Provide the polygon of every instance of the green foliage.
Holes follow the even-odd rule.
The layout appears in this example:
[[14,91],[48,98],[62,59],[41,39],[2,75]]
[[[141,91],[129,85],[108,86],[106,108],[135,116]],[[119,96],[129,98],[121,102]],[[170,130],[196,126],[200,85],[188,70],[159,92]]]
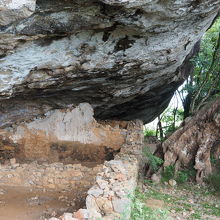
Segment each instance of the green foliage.
[[[220,202],[218,199],[218,195],[212,191],[210,187],[198,185],[193,183],[184,183],[186,184],[178,185],[175,189],[175,193],[171,193],[174,192],[166,189],[170,186],[160,185],[152,185],[148,186],[144,193],[144,197],[148,199],[159,200],[163,201],[166,208],[172,212],[171,210],[175,210],[177,212],[182,213],[184,212],[189,214],[184,219],[192,220],[197,219],[211,219],[212,216],[214,220],[215,219],[219,219],[220,215]],[[196,198],[196,202],[192,203],[188,200],[191,198]]]
[[215,156],[211,154],[210,159],[210,161],[212,166],[216,171],[220,172],[220,159],[218,159],[215,157],[213,157]]
[[189,173],[188,172],[183,170],[184,171],[178,171],[176,175],[175,179],[178,184],[182,184],[188,181],[189,177]]
[[179,122],[183,120],[183,109],[179,108],[181,109],[167,108],[165,112],[164,112],[162,116],[162,120],[160,121],[167,123],[169,125],[173,123],[174,119],[174,113],[176,110],[176,122]]
[[203,208],[207,209],[207,212],[211,213],[213,215],[220,217],[220,210],[218,206],[217,207],[212,204],[207,203],[203,203]]
[[169,165],[169,166],[164,167],[164,169],[161,174],[162,176],[162,182],[167,182],[171,179],[174,179],[175,173],[175,167],[173,165]]
[[183,109],[169,108],[167,108],[164,112],[161,117],[161,122],[163,125],[163,131],[165,136],[169,135],[168,134],[172,133],[178,128],[180,123],[182,122],[183,118]]
[[198,213],[194,213],[192,214],[190,219],[194,220],[195,219],[201,219],[202,216]]
[[[213,25],[205,34],[202,39],[199,53],[193,60],[193,62],[195,66],[195,80],[201,80],[198,78],[203,76],[201,74],[200,76],[201,69],[205,72],[210,71],[211,64],[212,66],[213,64],[213,56],[215,52],[218,42],[219,35],[220,29],[220,18],[218,18]],[[215,63],[216,65],[214,70],[213,71],[219,70],[219,64]],[[213,76],[211,72],[211,77]]]
[[212,174],[211,174],[206,178],[206,182],[210,185],[219,193],[220,193],[220,174],[216,173]]
[[133,199],[132,205],[131,220],[167,220],[168,218],[168,210],[164,209],[153,209],[149,207],[147,207],[144,201],[146,199],[145,195],[138,190],[136,190],[135,195]]
[[217,166],[218,162],[218,161],[212,154],[210,157],[210,161],[212,165],[213,166]]
[[160,158],[156,156],[151,153],[148,147],[145,147],[143,153],[144,151],[144,155],[147,157],[149,164],[149,165],[155,173],[156,172],[157,172],[160,166],[162,165],[164,161]]
[[185,117],[196,112],[198,110],[206,103],[219,96],[220,94],[220,61],[219,63],[220,57],[220,17],[214,23],[210,29],[206,32],[201,41],[200,51],[199,51],[198,55],[193,58],[192,62],[194,66],[194,71],[192,75],[188,79],[184,87],[180,92],[182,96],[183,104],[184,105]]
[[168,194],[152,189],[150,190],[149,190],[145,193],[145,197],[147,198],[151,198],[159,200],[163,200],[166,203],[172,202],[176,201],[176,198],[173,197]]
[[[147,185],[144,191],[136,190],[135,194],[132,198],[133,203],[132,206],[132,211],[131,220],[146,220],[150,219],[154,220],[161,219],[168,220],[170,216],[170,211],[172,214],[172,210],[174,210],[180,214],[187,213],[186,219],[190,220],[191,219],[208,219],[219,219],[220,215],[220,202],[216,193],[213,194],[210,187],[198,185],[193,183],[187,183],[182,185],[177,185],[174,194],[172,190],[167,190],[169,186],[161,185]],[[158,209],[151,209],[150,202],[148,202],[153,200],[156,202],[158,201]],[[196,203],[191,203],[190,198],[196,198]],[[159,201],[164,201],[160,203]],[[121,220],[125,220],[124,218]]]
[[152,129],[145,129],[144,132],[144,136],[147,137],[156,136],[156,131]]
[[175,171],[175,167],[172,165],[165,167],[162,173],[162,182],[167,182],[171,179],[177,180],[175,181],[179,184],[187,183],[186,182],[190,179],[188,178],[193,177],[197,174],[196,173],[194,169],[195,168],[184,169],[186,170],[180,170],[176,172]]

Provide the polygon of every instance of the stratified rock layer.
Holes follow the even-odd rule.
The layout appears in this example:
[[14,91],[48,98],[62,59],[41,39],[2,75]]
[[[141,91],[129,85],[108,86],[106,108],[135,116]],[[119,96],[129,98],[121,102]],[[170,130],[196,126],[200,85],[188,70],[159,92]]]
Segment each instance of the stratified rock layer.
[[12,0],[0,0],[0,121],[0,128],[19,121],[31,119],[52,109],[65,108],[72,104],[78,104],[84,102],[90,103],[95,108],[95,117],[103,119],[109,118],[132,119],[138,118],[147,122],[156,117],[167,106],[174,91],[185,79],[187,72],[183,64],[187,63],[186,57],[217,15],[220,6],[220,0],[181,0],[177,1],[171,0],[163,1],[135,0],[104,0],[100,1],[86,0],[68,0],[64,1],[54,0],[24,0],[20,1]]
[[114,158],[114,154],[118,153],[126,138],[126,132],[122,129],[120,123],[115,124],[111,121],[112,126],[106,122],[98,123],[93,117],[93,110],[90,105],[86,103],[83,103],[75,108],[64,110],[53,110],[47,113],[44,117],[35,119],[30,122],[24,122],[19,125],[12,128],[0,129],[0,162],[4,162],[5,159],[15,157],[19,158],[22,161],[26,160],[31,161],[35,160],[40,161],[72,163],[75,161],[100,162]]

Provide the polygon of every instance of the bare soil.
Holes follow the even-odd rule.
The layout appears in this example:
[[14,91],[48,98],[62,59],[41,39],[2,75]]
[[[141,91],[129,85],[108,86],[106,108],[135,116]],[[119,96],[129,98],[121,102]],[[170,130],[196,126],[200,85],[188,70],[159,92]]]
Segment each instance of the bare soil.
[[64,212],[72,212],[84,206],[85,196],[85,192],[81,192],[77,189],[69,191],[48,190],[24,187],[16,187],[0,186],[0,220],[37,220],[44,219],[44,217],[60,216]]

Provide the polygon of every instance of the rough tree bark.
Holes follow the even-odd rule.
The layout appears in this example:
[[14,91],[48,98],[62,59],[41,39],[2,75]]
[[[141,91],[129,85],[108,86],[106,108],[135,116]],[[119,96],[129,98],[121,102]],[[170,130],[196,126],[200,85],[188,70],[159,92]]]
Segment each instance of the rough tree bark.
[[212,167],[210,159],[211,153],[220,163],[220,98],[217,98],[216,100],[203,107],[194,117],[188,118],[184,121],[182,126],[169,137],[160,147],[162,147],[164,155],[164,162],[163,166],[165,167],[170,165],[174,165],[176,171],[180,169],[189,167],[193,164],[196,171],[196,182],[201,183],[204,178],[212,172]]

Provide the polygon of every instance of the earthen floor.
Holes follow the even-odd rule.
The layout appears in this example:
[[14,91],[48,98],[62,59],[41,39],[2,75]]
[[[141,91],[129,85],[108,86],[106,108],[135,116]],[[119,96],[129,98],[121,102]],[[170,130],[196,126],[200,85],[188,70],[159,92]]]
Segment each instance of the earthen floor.
[[65,212],[72,212],[84,206],[84,198],[83,194],[86,192],[81,192],[77,189],[69,191],[50,190],[40,189],[25,187],[18,187],[0,186],[0,220],[42,220],[46,217],[58,216]]

